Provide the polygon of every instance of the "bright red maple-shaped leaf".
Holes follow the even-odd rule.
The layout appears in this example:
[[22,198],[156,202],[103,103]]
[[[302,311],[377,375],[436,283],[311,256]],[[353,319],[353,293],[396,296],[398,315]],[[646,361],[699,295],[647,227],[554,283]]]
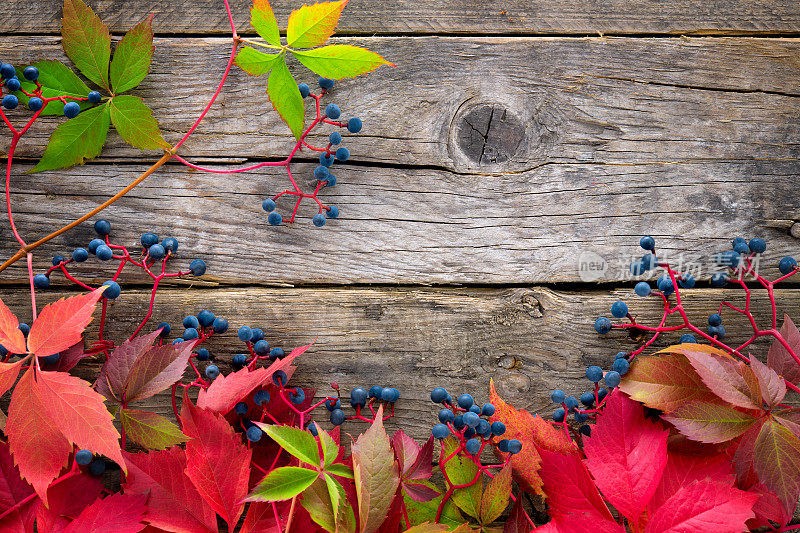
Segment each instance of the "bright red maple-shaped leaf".
[[289,355],[275,361],[268,367],[261,367],[251,371],[246,368],[229,374],[227,376],[221,375],[213,381],[208,389],[200,390],[197,401],[197,406],[201,408],[224,414],[232,410],[236,403],[248,396],[254,391],[271,382],[272,375],[279,370],[283,370],[290,377],[293,370],[290,366],[293,360],[308,349],[312,344],[294,349]]
[[[14,464],[7,444],[0,442],[0,512],[11,509],[34,493],[32,487],[21,478],[19,471]],[[32,500],[13,511],[0,520],[0,531],[4,531],[16,533],[22,533],[32,530],[32,526],[36,507],[36,500]]]
[[4,303],[0,299],[0,345],[4,346],[9,352],[16,354],[23,354],[27,352],[25,337],[21,330],[19,330],[19,322],[17,318]]
[[[800,366],[781,342],[775,339],[772,343],[768,352],[767,361],[767,365],[774,370],[785,379],[791,383],[796,384],[800,383]],[[800,354],[800,332],[788,315],[785,315],[784,322],[779,332],[783,338],[796,354]]]
[[584,438],[584,450],[587,456],[585,463],[595,480],[597,486],[609,502],[635,525],[643,509],[656,490],[667,462],[667,442],[668,432],[658,424],[645,419],[643,406],[622,394],[613,394],[606,400],[604,409],[592,431],[591,436]]
[[[497,394],[492,380],[490,380],[490,393],[489,400],[495,407],[495,412],[490,418],[490,422],[501,421],[506,425],[506,431],[502,437],[509,439],[517,439],[523,444],[522,451],[511,458],[513,477],[525,491],[543,495],[541,478],[538,473],[539,466],[541,459],[537,447],[561,453],[577,453],[574,445],[566,439],[562,433],[554,428],[540,417],[532,415],[525,410],[518,410],[508,404]],[[494,452],[501,457],[507,455],[498,451]]]
[[243,499],[247,496],[250,471],[251,451],[242,443],[241,435],[235,433],[223,416],[197,407],[191,402],[188,395],[184,395],[181,416],[182,431],[190,438],[186,446],[187,467],[186,473],[198,491],[215,511],[228,523],[229,529],[233,530],[243,510]]
[[648,509],[656,509],[683,487],[689,485],[695,481],[709,479],[713,481],[718,481],[732,484],[734,480],[732,462],[729,456],[724,453],[712,453],[702,450],[698,450],[694,453],[679,453],[670,449],[667,454],[667,461],[658,486],[650,501],[647,505]]
[[101,297],[107,286],[102,286],[89,293],[62,299],[44,307],[32,325],[27,339],[28,351],[38,356],[46,356],[61,352],[81,341],[83,332],[91,321],[97,302]]
[[187,464],[185,451],[177,446],[164,451],[133,454],[125,452],[125,457],[130,469],[124,484],[125,494],[148,494],[145,520],[151,525],[165,531],[185,533],[217,533],[217,515],[201,495],[185,473]]
[[6,429],[12,455],[24,479],[28,480],[47,505],[46,488],[67,463],[73,444],[107,456],[126,470],[119,444],[119,435],[112,422],[113,418],[105,406],[102,396],[90,388],[90,384],[78,378],[62,372],[36,372],[31,368],[23,374],[12,394]]
[[63,533],[137,533],[146,527],[142,522],[145,514],[147,495],[140,495],[114,494],[105,498],[96,500],[93,504],[85,508],[77,518],[69,524]]
[[645,531],[647,533],[684,533],[690,531],[705,531],[717,533],[739,533],[747,529],[745,522],[754,515],[752,508],[759,496],[736,489],[726,483],[705,480],[695,482],[679,490],[650,515]]
[[61,533],[66,530],[74,517],[80,515],[82,511],[100,497],[103,487],[100,479],[86,473],[62,479],[48,488],[48,499],[49,507],[45,507],[40,500],[37,500],[36,522],[37,530],[52,533]]

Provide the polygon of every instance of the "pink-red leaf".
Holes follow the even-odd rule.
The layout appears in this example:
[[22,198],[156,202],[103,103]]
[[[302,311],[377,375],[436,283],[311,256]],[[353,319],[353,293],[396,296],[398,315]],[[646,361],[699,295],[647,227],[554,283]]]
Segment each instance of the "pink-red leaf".
[[197,490],[185,473],[187,465],[185,451],[177,446],[161,452],[131,454],[126,452],[125,457],[130,469],[124,486],[125,493],[148,494],[146,520],[151,525],[166,531],[185,533],[217,533],[216,514]]
[[562,518],[570,519],[575,517],[584,515],[595,518],[600,522],[613,519],[586,467],[578,455],[574,454],[562,454],[541,448],[539,450],[542,460],[540,472],[543,483],[543,488],[550,507],[550,514],[553,519]]
[[24,360],[22,359],[13,363],[0,363],[0,396],[6,393],[15,383]]
[[103,488],[100,479],[87,473],[69,477],[51,485],[47,490],[49,507],[45,507],[39,499],[36,512],[36,526],[39,531],[46,531],[50,533],[61,533],[66,530],[73,518],[81,514],[85,508],[89,506],[101,496]]
[[186,473],[202,496],[208,503],[228,524],[229,529],[233,530],[243,510],[243,499],[247,496],[250,471],[251,451],[242,444],[240,435],[235,433],[230,425],[222,416],[196,407],[185,393],[181,415],[182,431],[191,439],[186,446],[187,465]]
[[696,481],[707,479],[732,484],[734,479],[731,459],[725,453],[679,453],[669,450],[668,458],[657,489],[647,506],[651,510],[655,510],[682,488],[687,486]]
[[597,486],[609,502],[635,525],[645,506],[655,492],[667,462],[667,432],[658,424],[645,419],[642,405],[619,393],[611,395],[605,404],[605,408],[592,429],[592,436],[585,438],[586,465],[594,478]]
[[748,409],[759,409],[761,405],[761,394],[756,377],[750,367],[739,361],[735,360],[722,350],[710,349],[706,347],[703,351],[686,348],[677,349],[678,352],[685,355],[694,369],[709,388],[721,399],[736,406]]
[[420,452],[421,448],[414,440],[401,430],[397,430],[392,437],[391,444],[398,462],[400,469],[401,476],[405,476],[410,470]]
[[121,403],[125,383],[135,362],[148,350],[152,347],[161,330],[157,330],[149,334],[126,340],[112,352],[102,367],[94,387],[108,399]]
[[773,407],[782,401],[787,392],[786,383],[772,368],[770,368],[755,357],[751,355],[750,360],[752,369],[759,383],[762,399],[771,407]]
[[673,424],[679,432],[694,440],[705,443],[715,444],[729,441],[745,433],[758,419],[757,415],[737,410],[727,405],[707,402],[693,402],[678,408],[662,418]]
[[413,500],[417,502],[427,502],[441,495],[439,492],[421,483],[409,482],[403,482],[402,488],[408,496]]
[[[21,478],[19,471],[14,464],[7,444],[0,442],[0,510],[7,510],[14,507],[35,492],[30,485]],[[0,531],[5,531],[17,533],[21,533],[32,530],[33,521],[35,510],[35,499],[21,506],[1,519],[0,520]]]
[[725,483],[705,480],[707,481],[697,481],[679,490],[651,515],[646,528],[646,533],[684,533],[690,531],[707,531],[717,533],[739,533],[748,529],[744,523],[754,515],[752,508],[759,496],[736,489]]
[[792,515],[797,504],[800,493],[800,439],[785,427],[770,418],[763,425],[755,443],[753,465],[760,481],[776,494],[785,507],[787,514]]
[[123,386],[123,397],[125,402],[139,401],[148,398],[172,385],[182,378],[195,342],[189,341],[177,345],[167,344],[150,348],[134,362]]
[[28,346],[29,352],[40,357],[47,356],[63,351],[81,341],[83,332],[90,322],[97,303],[108,286],[102,286],[89,293],[59,300],[43,308],[31,327],[28,337]]
[[142,522],[145,515],[147,495],[140,495],[114,494],[103,499],[98,499],[91,505],[83,510],[79,516],[65,529],[65,533],[137,533],[146,527]]
[[[778,374],[791,383],[796,384],[800,383],[800,364],[779,340],[775,339],[772,343],[768,352],[767,361],[767,365],[771,368],[775,370]],[[784,339],[795,355],[800,355],[800,332],[788,315],[785,315],[784,322],[780,330],[780,335]]]
[[0,299],[0,344],[10,352],[14,354],[23,354],[27,352],[25,338],[22,332],[19,328],[19,322],[17,318],[4,303]]

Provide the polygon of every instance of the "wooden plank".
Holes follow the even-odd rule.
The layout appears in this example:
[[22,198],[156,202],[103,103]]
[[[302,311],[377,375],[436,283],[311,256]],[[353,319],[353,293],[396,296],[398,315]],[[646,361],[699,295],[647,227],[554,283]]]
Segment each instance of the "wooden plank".
[[[642,256],[638,236],[651,233],[657,240],[661,257],[701,263],[700,279],[709,278],[713,254],[729,249],[732,237],[762,235],[770,242],[761,267],[774,276],[779,258],[798,253],[796,220],[800,219],[800,200],[794,185],[798,169],[797,161],[745,162],[647,165],[548,165],[522,173],[480,177],[429,169],[388,169],[354,165],[338,170],[339,184],[319,195],[322,201],[340,207],[341,217],[318,229],[311,226],[312,205],[304,204],[294,226],[269,227],[260,202],[288,184],[278,171],[252,173],[233,177],[195,172],[173,165],[154,175],[103,214],[113,223],[114,241],[134,248],[143,232],[152,231],[181,240],[175,268],[184,268],[193,257],[203,257],[209,265],[207,280],[237,284],[340,284],[363,283],[414,284],[518,284],[548,282],[615,282],[627,279],[629,262]],[[92,165],[53,175],[27,175],[22,165],[14,175],[12,203],[23,235],[30,242],[88,211],[132,181],[145,167],[134,165]],[[35,253],[37,273],[46,267],[54,254],[69,255],[75,247],[86,246],[95,235],[88,222],[43,247]],[[109,279],[115,267],[92,259],[74,270],[84,277],[97,270],[97,281]],[[578,265],[591,260],[594,252],[606,263],[604,276],[583,278]],[[23,261],[2,274],[3,282],[27,279]],[[14,240],[6,233],[0,244],[0,259],[10,257],[16,250]],[[277,209],[285,215],[291,210],[290,200],[279,200]],[[311,165],[298,165],[298,175],[309,176]],[[3,212],[0,227],[8,228]]]
[[[367,46],[399,64],[396,68],[383,67],[368,76],[340,83],[330,97],[343,109],[343,117],[360,116],[366,121],[362,134],[345,137],[353,162],[404,165],[423,165],[480,175],[519,171],[557,163],[631,164],[739,160],[796,160],[800,154],[798,144],[800,104],[797,63],[800,40],[720,38],[651,39],[611,38],[379,38],[336,40]],[[250,78],[235,68],[231,81],[201,127],[180,152],[188,157],[237,157],[255,160],[283,157],[291,151],[291,136],[266,99],[264,78]],[[168,140],[175,142],[204,107],[226,62],[230,46],[224,39],[159,39],[152,73],[137,91],[153,107]],[[0,57],[15,62],[35,58],[63,56],[56,38],[8,37],[0,45]],[[52,117],[37,123],[19,148],[18,156],[39,158],[54,126],[64,119]],[[116,160],[142,157],[142,152],[126,146],[114,133],[104,155]],[[331,130],[323,128],[311,141],[320,144]],[[9,137],[0,139],[0,150],[8,150]],[[27,114],[21,109],[10,114],[17,120]],[[315,81],[306,70],[298,80]]]
[[[435,407],[428,398],[432,386],[443,385],[456,395],[468,391],[480,401],[487,401],[489,380],[493,378],[501,395],[516,405],[547,416],[551,409],[548,392],[557,387],[577,396],[589,386],[584,376],[586,365],[596,364],[607,367],[616,352],[637,346],[622,332],[599,336],[592,328],[594,317],[608,314],[611,303],[624,298],[641,324],[653,324],[660,316],[660,303],[656,298],[640,299],[628,288],[611,291],[556,291],[536,286],[510,289],[337,288],[313,289],[170,289],[158,294],[153,325],[164,319],[178,328],[183,316],[207,308],[228,319],[233,329],[227,334],[211,340],[209,348],[225,373],[232,354],[242,352],[243,346],[236,338],[235,329],[242,323],[263,328],[272,346],[294,347],[317,339],[316,345],[298,361],[297,384],[317,387],[321,396],[332,392],[329,386],[335,379],[345,394],[353,387],[377,384],[399,387],[402,397],[397,406],[397,421],[416,438],[425,438],[435,420]],[[111,306],[108,337],[118,341],[131,333],[146,310],[148,294],[142,291],[127,291]],[[689,316],[699,325],[717,308],[722,297],[741,304],[741,291],[697,289],[684,294]],[[29,320],[29,295],[23,289],[1,290],[2,299],[24,320]],[[800,316],[800,290],[779,290],[776,294],[780,315]],[[723,313],[729,341],[745,341],[747,324],[733,313]],[[767,319],[768,299],[760,292],[754,292],[753,311],[762,326]],[[143,407],[166,415],[171,411],[167,394],[143,402]],[[97,362],[77,366],[83,378],[93,379],[97,372]],[[65,293],[40,293],[40,302],[51,301]],[[674,333],[657,344],[675,342],[680,333]],[[762,354],[766,351],[762,342],[751,353]],[[325,419],[323,410],[316,416]]]
[[[543,0],[510,0],[499,4],[477,0],[415,2],[408,0],[361,0],[349,4],[340,24],[339,32],[355,34],[396,33],[537,33],[541,34],[590,33],[656,33],[751,34],[785,32],[797,32],[800,27],[800,12],[796,3],[790,0],[737,0],[705,4],[685,0],[625,2],[602,1],[588,4],[579,0],[561,0],[550,2]],[[88,0],[91,7],[117,32],[124,31],[150,13],[156,13],[155,26],[157,32],[170,34],[227,33],[230,28],[221,0],[178,0],[167,2],[156,0],[139,0],[135,2],[121,2],[117,0]],[[54,33],[60,30],[60,3],[52,0],[8,0],[0,18],[3,32]],[[250,0],[232,0],[231,5],[240,31],[252,31],[248,23]],[[285,26],[290,9],[298,7],[302,2],[273,1],[281,26]]]

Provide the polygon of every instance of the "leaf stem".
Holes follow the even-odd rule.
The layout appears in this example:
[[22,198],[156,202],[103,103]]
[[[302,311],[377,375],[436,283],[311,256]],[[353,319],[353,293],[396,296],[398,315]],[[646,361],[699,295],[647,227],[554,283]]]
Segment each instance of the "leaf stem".
[[270,45],[268,44],[246,39],[241,38],[240,41],[241,42],[253,45],[272,49],[281,50],[285,50],[286,48],[287,47],[281,46]]

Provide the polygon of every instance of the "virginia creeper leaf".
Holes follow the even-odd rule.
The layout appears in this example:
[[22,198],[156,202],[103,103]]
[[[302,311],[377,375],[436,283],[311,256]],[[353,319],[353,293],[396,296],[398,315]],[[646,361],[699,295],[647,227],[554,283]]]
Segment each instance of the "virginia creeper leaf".
[[125,142],[136,148],[150,150],[165,149],[169,148],[169,144],[163,139],[158,123],[152,115],[152,111],[144,103],[141,98],[130,95],[114,96],[109,102],[110,118],[116,129]]
[[481,497],[480,514],[480,522],[483,524],[488,524],[497,520],[506,508],[511,495],[512,469],[510,465],[505,465],[486,486]]
[[46,488],[66,464],[73,444],[107,456],[126,470],[126,466],[119,448],[119,435],[113,425],[112,416],[105,407],[102,396],[91,389],[88,383],[78,378],[62,372],[39,372],[34,378],[34,370],[29,368],[20,379],[12,394],[6,429],[12,453],[23,477],[28,480],[42,499],[47,503]]
[[788,429],[797,436],[800,437],[800,409],[796,408],[790,408],[777,411],[773,411],[773,418],[782,425]]
[[329,473],[335,476],[344,477],[350,479],[354,479],[354,475],[352,469],[346,465],[341,463],[334,463],[336,464],[327,465],[325,468],[325,472]]
[[[69,96],[75,98],[86,98],[90,90],[88,86],[77,76],[73,70],[62,63],[54,60],[41,60],[33,64],[39,71],[39,76],[37,80],[41,86],[43,98],[53,98],[59,96]],[[50,115],[63,116],[63,103],[54,100],[43,108],[40,115]],[[36,84],[25,79],[22,68],[18,68],[17,72],[22,88],[29,93],[33,93],[36,89]],[[15,92],[22,104],[26,105],[31,98],[21,91]],[[91,102],[85,101],[70,100],[80,105],[81,111],[93,106]]]
[[525,516],[524,508],[522,505],[522,498],[517,498],[513,506],[510,514],[504,525],[503,533],[530,533],[530,525]]
[[773,407],[782,401],[785,396],[787,391],[786,382],[774,370],[763,363],[755,357],[751,355],[750,360],[752,369],[759,382],[762,399],[771,407]]
[[318,478],[303,492],[303,497],[301,501],[303,507],[307,510],[313,521],[323,528],[326,531],[336,531],[336,512],[334,512],[333,505],[325,480]]
[[730,484],[734,481],[733,472],[733,466],[730,458],[725,453],[679,453],[669,450],[668,459],[656,491],[648,504],[648,510],[655,510],[682,488],[688,486],[695,481],[701,481],[707,478],[711,480]]
[[[518,410],[508,404],[497,394],[492,380],[490,380],[490,395],[489,400],[496,408],[495,413],[490,418],[490,422],[499,421],[504,422],[506,429],[503,438],[520,440],[523,445],[521,452],[512,456],[513,477],[522,487],[525,491],[543,495],[541,478],[538,473],[539,465],[541,460],[536,447],[540,447],[561,453],[573,453],[577,451],[574,447],[563,435],[540,417],[532,415],[525,410]],[[495,449],[495,454],[502,458],[506,456]]]
[[289,47],[308,48],[323,45],[334,32],[342,11],[349,0],[340,0],[340,1],[316,3],[312,5],[304,5],[300,8],[291,12],[288,23],[287,32],[287,43]]
[[263,501],[271,502],[290,499],[301,493],[310,486],[319,476],[319,472],[300,467],[289,466],[278,468],[267,474],[264,478],[245,499],[252,502]]
[[78,164],[82,164],[87,159],[91,159],[99,155],[105,142],[110,124],[110,115],[108,105],[105,104],[82,111],[78,116],[59,125],[51,135],[42,158],[30,172],[37,172],[65,168]]
[[236,55],[235,64],[247,73],[254,76],[259,76],[270,72],[277,62],[284,60],[282,54],[270,54],[261,52],[249,47],[242,47]]
[[107,286],[103,286],[87,294],[61,299],[44,307],[39,315],[32,325],[28,337],[28,346],[30,353],[41,357],[57,353],[70,347],[81,341],[83,332],[90,322],[98,300],[99,300]]
[[376,531],[383,522],[386,517],[399,485],[399,477],[398,466],[395,460],[389,437],[386,433],[382,422],[383,410],[382,405],[378,410],[373,423],[357,440],[351,448],[361,530],[369,532]]
[[[445,464],[445,471],[454,485],[471,485],[457,489],[452,493],[452,501],[463,511],[475,518],[480,518],[481,498],[483,491],[483,479],[475,462],[469,457],[461,455],[455,455]],[[445,456],[450,457],[457,450],[459,445],[457,440],[451,436],[442,441]]]
[[406,530],[406,533],[436,533],[448,531],[449,529],[446,525],[442,524],[430,523],[424,523],[412,527]]
[[633,399],[643,403],[649,407],[666,411],[670,411],[687,403],[698,401],[714,401],[716,397],[712,391],[705,385],[689,363],[685,356],[675,353],[662,353],[664,354],[645,357],[638,357],[620,384],[619,388]]
[[37,505],[36,514],[36,530],[57,533],[62,533],[69,525],[74,517],[78,516],[89,506],[99,499],[102,494],[103,487],[100,479],[88,474],[74,476],[53,484],[48,489],[48,508],[41,504]]
[[318,427],[318,433],[323,453],[323,459],[326,469],[330,466],[332,466],[340,454],[341,448],[330,434]]
[[[768,352],[767,361],[767,365],[771,368],[775,370],[778,374],[791,383],[796,384],[800,383],[800,365],[794,358],[784,345],[776,338],[772,343]],[[800,332],[788,315],[785,315],[784,322],[780,330],[780,334],[795,354],[800,356]]]
[[13,363],[0,363],[0,397],[14,385],[19,374],[24,359],[22,359]]
[[759,419],[751,414],[737,410],[727,405],[700,401],[690,403],[679,408],[664,416],[663,419],[673,424],[679,432],[696,441],[707,443],[720,443],[729,441],[741,435]]
[[676,350],[685,355],[694,369],[708,388],[723,400],[736,406],[748,409],[761,409],[761,394],[756,377],[750,367],[739,361],[735,360],[726,353],[720,350],[709,351],[699,351],[686,348]]
[[317,443],[314,437],[308,432],[298,428],[289,426],[268,424],[256,423],[263,430],[280,446],[288,453],[304,462],[316,467],[321,464]]
[[274,13],[268,0],[254,0],[251,10],[251,24],[260,37],[261,37],[270,44],[276,46],[281,46],[278,24]]
[[147,350],[151,348],[160,333],[160,329],[149,334],[127,339],[112,352],[102,367],[95,385],[96,390],[111,400],[121,403],[125,383],[133,365]]
[[792,515],[797,504],[800,493],[800,439],[785,427],[770,418],[763,425],[755,443],[753,465],[760,481],[777,495],[784,506],[788,515]]
[[[435,522],[436,513],[443,497],[440,490],[432,483],[428,481],[420,481],[419,484],[427,487],[427,488],[440,494],[432,500],[423,501],[421,500],[415,500],[407,496],[404,497],[404,503],[410,519],[412,523],[418,524],[428,522]],[[458,508],[450,498],[444,505],[439,522],[453,529],[466,522]]]
[[751,509],[759,496],[736,489],[726,483],[709,481],[697,481],[690,485],[683,487],[652,514],[645,529],[645,533],[683,533],[689,531],[707,531],[736,533],[748,530],[744,522],[755,515]]
[[125,458],[130,470],[124,484],[125,494],[148,494],[146,521],[153,526],[166,531],[185,533],[217,533],[217,521],[216,514],[200,494],[186,475],[186,455],[180,447],[174,447],[161,452],[141,453],[135,454],[125,453]]
[[90,356],[92,354],[87,354],[84,350],[84,346],[83,341],[81,341],[68,348],[60,352],[60,356],[55,363],[50,363],[43,359],[39,361],[42,368],[46,370],[55,370],[65,372],[67,372],[73,368],[83,359]]
[[[30,485],[21,478],[19,471],[15,466],[7,444],[0,442],[0,509],[7,510],[11,509],[35,492]],[[0,530],[16,533],[25,533],[32,530],[36,501],[32,500],[29,504],[24,504],[7,515],[0,520]]]
[[194,344],[191,340],[177,345],[168,344],[159,346],[154,346],[142,354],[133,364],[123,386],[122,398],[127,402],[138,401],[150,397],[177,382],[183,375]]
[[67,55],[83,74],[90,80],[104,88],[109,89],[108,73],[111,48],[111,37],[108,29],[94,12],[81,0],[64,0],[62,24],[62,39],[64,49]]
[[399,465],[401,476],[404,477],[410,470],[420,452],[421,448],[414,440],[401,430],[397,430],[392,437],[391,442],[392,447]]
[[605,407],[592,430],[591,436],[584,439],[584,450],[587,456],[585,463],[606,500],[610,503],[633,524],[637,524],[640,514],[656,490],[667,461],[667,431],[658,424],[645,419],[643,407],[623,394],[613,394],[605,403]]
[[154,49],[153,41],[152,20],[152,14],[130,30],[129,30],[115,48],[113,60],[110,66],[110,80],[114,93],[119,94],[138,86],[148,73]]
[[143,521],[146,510],[147,495],[130,495],[117,493],[102,499],[98,499],[91,505],[85,508],[77,518],[69,524],[63,533],[137,533],[146,527]]
[[304,110],[303,99],[299,91],[297,84],[286,66],[284,56],[282,60],[276,62],[270,73],[268,81],[268,94],[273,107],[291,130],[296,139],[300,139],[304,129]]
[[0,299],[0,344],[7,349],[10,353],[17,354],[23,354],[27,352],[25,337],[19,327],[19,322],[17,318],[4,303]]
[[406,480],[401,484],[405,495],[417,502],[427,502],[442,494],[438,491],[424,484],[419,482]]
[[763,483],[758,482],[747,488],[747,492],[756,494],[760,497],[753,506],[753,510],[756,516],[756,520],[762,520],[761,525],[767,525],[763,520],[770,520],[779,524],[782,526],[788,523],[791,517],[787,512],[783,504],[774,492],[768,489]]
[[123,408],[119,414],[119,418],[128,438],[147,449],[162,450],[184,442],[188,439],[174,423],[162,416],[152,412],[142,411]]
[[196,407],[185,393],[183,400],[181,415],[182,430],[190,439],[186,446],[187,465],[186,473],[200,493],[214,510],[226,521],[230,530],[234,529],[243,510],[243,499],[247,495],[252,453],[242,442],[240,434],[235,433],[229,423],[220,415]]
[[291,51],[295,58],[313,72],[323,77],[334,79],[351,78],[368,73],[383,65],[395,66],[378,54],[366,49],[350,45],[329,45],[323,47],[301,51],[295,50]]

